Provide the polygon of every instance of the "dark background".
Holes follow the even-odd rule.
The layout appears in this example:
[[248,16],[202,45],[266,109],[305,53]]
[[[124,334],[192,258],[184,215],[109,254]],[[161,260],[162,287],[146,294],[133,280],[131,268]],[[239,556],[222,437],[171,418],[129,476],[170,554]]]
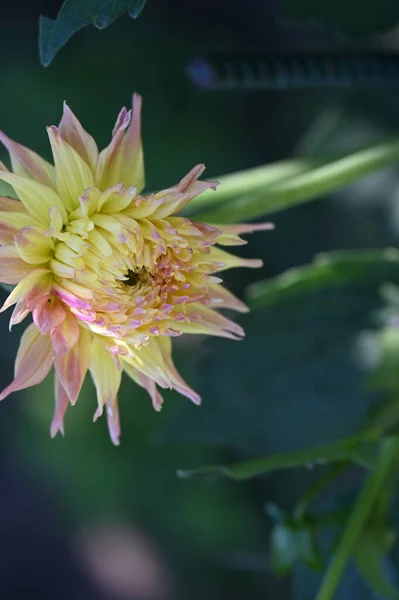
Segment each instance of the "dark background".
[[[383,304],[378,290],[384,275],[375,271],[368,283],[301,295],[239,319],[248,333],[243,343],[185,338],[176,342],[176,364],[204,400],[201,409],[169,392],[161,415],[153,412],[148,398],[131,381],[124,380],[121,395],[122,443],[118,449],[110,444],[104,422],[91,424],[96,394],[88,381],[76,407],[66,415],[66,438],[48,439],[52,408],[52,380],[7,399],[0,407],[0,599],[114,600],[226,599],[311,600],[318,578],[299,566],[290,577],[276,578],[270,570],[269,523],[262,506],[272,500],[288,511],[316,476],[314,470],[303,469],[243,483],[177,479],[175,470],[316,445],[355,431],[376,396],[365,391],[366,377],[375,360],[375,312]],[[317,154],[366,144],[399,130],[399,107],[396,88],[299,90],[294,92],[201,92],[191,85],[183,71],[189,61],[208,51],[231,49],[313,49],[351,44],[396,47],[395,33],[353,41],[329,24],[304,25],[278,19],[278,2],[210,0],[150,0],[136,22],[124,16],[101,33],[90,26],[75,35],[47,69],[39,65],[37,46],[39,13],[55,18],[61,3],[33,1],[4,4],[0,24],[0,127],[13,138],[50,158],[45,126],[58,123],[65,99],[102,148],[107,143],[118,111],[136,90],[144,97],[143,132],[148,190],[174,185],[195,163],[206,162],[208,178],[288,157]],[[315,252],[333,249],[395,245],[398,233],[398,169],[392,168],[368,177],[327,198],[274,216],[277,231],[254,235],[242,253],[263,258],[266,266],[259,272],[238,271],[225,276],[229,286],[242,296],[247,284],[311,260]],[[0,317],[0,378],[2,386],[9,382],[23,323],[8,334],[7,314]],[[340,590],[340,599],[371,598],[354,570],[348,572]],[[326,505],[349,500],[362,475],[357,472],[322,500]],[[353,18],[364,19],[358,6],[347,7]],[[7,161],[6,152],[0,149],[0,159]]]

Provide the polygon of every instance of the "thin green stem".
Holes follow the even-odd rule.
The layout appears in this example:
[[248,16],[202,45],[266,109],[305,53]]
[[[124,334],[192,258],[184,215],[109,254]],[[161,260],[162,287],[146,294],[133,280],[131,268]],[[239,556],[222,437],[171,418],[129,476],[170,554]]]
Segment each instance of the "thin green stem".
[[336,591],[347,563],[354,551],[356,544],[377,499],[388,479],[393,465],[397,459],[399,450],[399,438],[393,437],[382,441],[379,455],[376,462],[375,470],[370,473],[362,490],[359,495],[352,512],[347,522],[333,558],[330,564],[318,594],[316,600],[333,600]]

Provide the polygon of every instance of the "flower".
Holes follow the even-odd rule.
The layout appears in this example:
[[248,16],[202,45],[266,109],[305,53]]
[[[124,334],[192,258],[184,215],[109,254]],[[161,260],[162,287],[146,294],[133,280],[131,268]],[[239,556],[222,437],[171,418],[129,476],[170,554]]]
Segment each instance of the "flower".
[[0,179],[11,185],[19,199],[0,197],[0,282],[15,285],[1,309],[15,305],[10,321],[10,328],[31,313],[33,320],[22,336],[15,364],[15,378],[0,395],[0,400],[14,392],[40,383],[55,366],[55,407],[50,436],[64,432],[64,415],[69,404],[75,404],[88,370],[96,387],[98,405],[94,419],[101,415],[105,406],[111,440],[118,445],[120,430],[117,396],[123,371],[149,393],[155,410],[160,410],[163,400],[157,388],[173,388],[199,405],[200,398],[178,374],[171,357],[171,338],[186,333],[215,335],[235,339],[243,337],[243,328],[216,311],[219,307],[245,312],[246,306],[222,286],[216,272],[233,267],[259,267],[262,261],[241,259],[218,247],[245,243],[238,234],[270,228],[270,224],[233,226],[210,226],[174,215],[205,189],[216,188],[217,182],[199,181],[204,165],[195,166],[176,186],[148,195],[141,195],[144,185],[144,170],[141,137],[141,97],[134,94],[132,111],[122,109],[117,119],[109,146],[99,152],[95,142],[65,103],[60,126],[47,128],[55,166],[0,132],[0,139],[9,151],[13,173],[0,163]]

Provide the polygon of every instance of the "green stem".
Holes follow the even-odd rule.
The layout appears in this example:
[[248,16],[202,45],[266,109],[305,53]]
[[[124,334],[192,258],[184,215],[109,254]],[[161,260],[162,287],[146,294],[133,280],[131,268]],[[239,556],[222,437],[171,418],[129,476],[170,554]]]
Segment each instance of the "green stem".
[[349,518],[318,594],[316,600],[332,600],[334,596],[342,576],[344,569],[354,550],[359,537],[364,527],[374,505],[390,474],[392,466],[397,458],[399,450],[399,438],[393,437],[382,441],[381,448],[376,464],[375,470],[370,473],[362,490],[359,495],[353,510]]

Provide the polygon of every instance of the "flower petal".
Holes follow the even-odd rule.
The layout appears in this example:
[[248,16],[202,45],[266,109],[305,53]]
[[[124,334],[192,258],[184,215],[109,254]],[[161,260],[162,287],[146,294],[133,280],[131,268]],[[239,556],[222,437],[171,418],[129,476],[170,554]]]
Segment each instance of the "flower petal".
[[67,222],[67,214],[65,208],[62,203],[60,198],[54,190],[45,185],[24,177],[11,173],[0,171],[0,179],[7,182],[13,187],[19,198],[29,214],[36,220],[35,224],[47,228],[50,221],[49,210],[52,206],[56,206],[61,212],[63,216],[64,222]]
[[62,303],[57,297],[49,295],[43,298],[36,306],[33,311],[33,320],[41,333],[49,333],[56,327],[57,327],[63,323],[67,316],[67,312]]
[[121,433],[119,414],[119,410],[117,398],[116,397],[113,404],[107,404],[106,411],[108,428],[111,440],[114,445],[117,446],[119,445],[120,431]]
[[226,225],[213,225],[223,233],[217,238],[216,243],[222,245],[242,245],[247,243],[247,240],[242,240],[239,236],[242,234],[246,234],[258,231],[274,230],[274,224],[267,222],[268,223],[248,224]]
[[53,353],[49,336],[40,334],[35,325],[31,323],[22,336],[15,364],[15,376],[14,380],[10,385],[6,387],[0,395],[0,401],[10,394],[16,391],[39,384],[46,377],[49,372],[53,362]]
[[63,109],[63,115],[59,127],[59,132],[64,141],[68,143],[81,157],[89,166],[93,173],[95,173],[98,157],[98,150],[97,145],[92,136],[85,131],[80,122],[69,107],[66,102],[64,102]]
[[162,203],[156,208],[153,217],[157,219],[162,219],[179,211],[195,197],[207,189],[216,189],[218,182],[199,181],[198,179],[205,169],[205,165],[199,164],[192,169],[179,183],[177,186],[158,192],[152,196],[154,201],[162,198]]
[[164,361],[164,368],[174,388],[181,394],[189,398],[194,404],[199,405],[201,404],[201,397],[195,391],[191,389],[178,372],[172,360],[172,343],[169,337],[160,336],[156,339],[156,343],[159,345]]
[[54,166],[46,161],[33,151],[22,145],[12,140],[0,130],[0,140],[8,150],[10,157],[13,171],[15,174],[30,178],[55,190],[56,189],[55,174]]
[[55,375],[55,406],[53,418],[51,423],[50,432],[51,438],[54,438],[59,431],[64,436],[64,417],[67,409],[69,405],[69,398],[60,382],[59,378]]
[[138,194],[143,189],[145,184],[143,152],[141,140],[141,109],[142,99],[138,94],[134,94],[132,115],[130,119],[130,111],[122,110],[119,116],[113,132],[113,138],[109,146],[100,153],[97,170],[96,180],[100,189],[105,189],[118,183],[122,183],[124,187],[135,187]]
[[101,415],[104,405],[109,404],[113,404],[120,386],[122,370],[118,366],[108,350],[96,339],[94,338],[91,349],[91,358],[89,368],[96,388],[99,413]]
[[2,312],[14,304],[24,299],[26,309],[31,310],[39,300],[50,293],[52,285],[52,274],[46,269],[35,269],[30,271],[12,291],[7,298],[0,310]]
[[161,409],[163,404],[163,399],[157,388],[155,383],[152,379],[145,375],[130,364],[125,361],[122,356],[122,365],[124,370],[131,379],[137,384],[146,389],[152,399],[153,407],[158,413]]
[[79,206],[78,198],[84,190],[92,186],[94,182],[94,178],[89,166],[72,146],[65,142],[54,125],[47,129],[53,154],[56,171],[57,190],[61,198],[65,205],[69,210],[73,210]]
[[51,331],[51,339],[53,348],[56,355],[67,353],[77,342],[79,338],[80,329],[76,317],[68,311],[66,311],[65,319]]
[[0,211],[0,244],[11,244],[14,242],[14,238],[22,227],[29,225],[37,226],[37,220],[27,214],[20,212],[8,212]]
[[0,211],[13,212],[20,212],[24,214],[27,214],[25,207],[23,205],[19,200],[12,198],[1,196],[0,197]]
[[48,262],[52,257],[54,253],[54,244],[51,238],[45,235],[44,231],[38,227],[32,226],[25,226],[19,231],[15,237],[15,246],[20,256],[26,263],[33,264],[42,264]]
[[65,390],[70,400],[71,404],[75,404],[78,397],[89,366],[91,352],[92,334],[80,326],[79,331],[79,339],[69,351],[63,354],[58,354],[54,361],[55,368],[61,384]]
[[13,245],[7,245],[0,247],[0,282],[8,284],[18,284],[32,269],[32,267],[22,260],[16,249]]

